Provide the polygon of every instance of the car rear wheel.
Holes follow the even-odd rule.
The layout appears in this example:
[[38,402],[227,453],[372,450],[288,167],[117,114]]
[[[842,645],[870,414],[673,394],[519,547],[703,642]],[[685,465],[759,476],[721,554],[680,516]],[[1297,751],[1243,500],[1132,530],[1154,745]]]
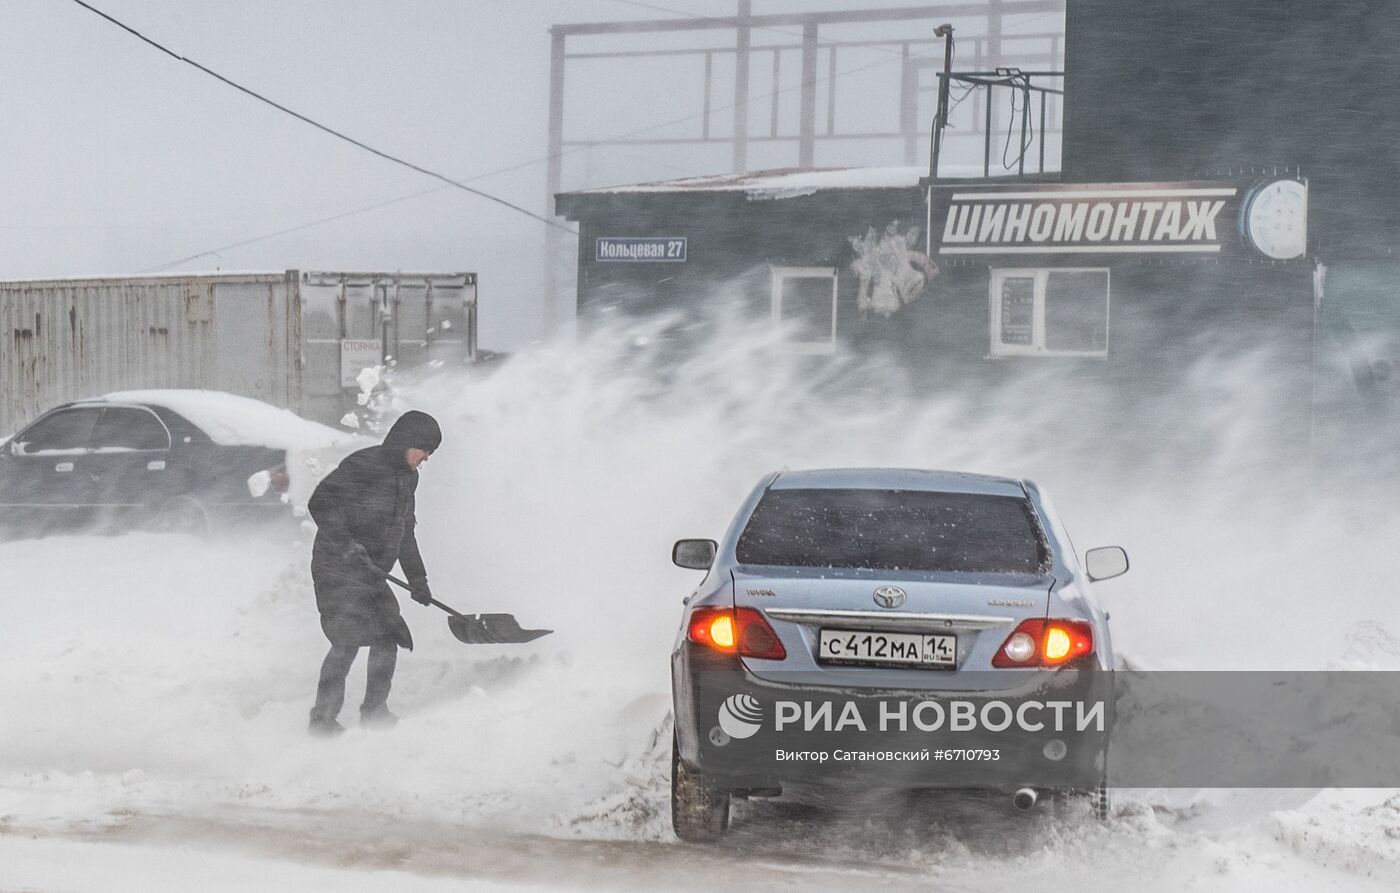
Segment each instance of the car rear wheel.
[[731,797],[729,793],[714,787],[702,773],[687,764],[680,758],[678,744],[673,736],[671,786],[672,825],[677,837],[686,842],[709,842],[719,839],[728,829]]
[[202,505],[192,498],[181,496],[170,500],[161,506],[150,520],[148,528],[156,532],[167,533],[183,533],[205,538],[210,532],[211,526],[208,514]]
[[1066,817],[1076,814],[1082,815],[1083,807],[1078,804],[1087,804],[1090,815],[1095,819],[1101,821],[1107,820],[1111,813],[1111,796],[1106,778],[1101,780],[1097,786],[1088,789],[1064,790],[1054,791],[1052,795],[1053,810],[1057,816]]
[[1111,815],[1111,794],[1110,789],[1105,778],[1090,794],[1089,799],[1091,811],[1095,819],[1105,822]]

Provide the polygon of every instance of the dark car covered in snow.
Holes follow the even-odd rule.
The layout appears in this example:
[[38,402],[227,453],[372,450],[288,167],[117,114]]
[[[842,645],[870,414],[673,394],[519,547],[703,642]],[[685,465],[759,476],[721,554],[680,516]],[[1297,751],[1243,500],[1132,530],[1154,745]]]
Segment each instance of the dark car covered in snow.
[[672,655],[675,738],[672,763],[672,816],[676,834],[686,840],[711,840],[726,831],[732,797],[785,796],[794,791],[878,798],[883,790],[975,789],[1001,793],[1022,810],[1042,800],[1087,801],[1101,815],[1107,811],[1107,766],[1114,658],[1106,617],[1089,584],[1127,571],[1127,554],[1118,547],[1090,549],[1082,566],[1041,488],[1031,481],[940,471],[873,468],[772,473],[752,491],[721,540],[681,540],[672,551],[676,565],[708,572],[687,603]]
[[138,528],[195,534],[291,519],[297,504],[304,504],[322,460],[328,469],[344,454],[363,445],[360,439],[253,399],[218,392],[189,390],[123,391],[55,407],[0,444],[0,533],[13,537],[82,530],[122,531]]

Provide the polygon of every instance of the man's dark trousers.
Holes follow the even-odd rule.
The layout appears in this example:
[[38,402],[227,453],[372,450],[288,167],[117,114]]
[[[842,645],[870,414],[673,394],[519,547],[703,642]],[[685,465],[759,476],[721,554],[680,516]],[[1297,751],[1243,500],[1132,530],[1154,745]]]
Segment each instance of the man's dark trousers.
[[[322,664],[315,705],[311,713],[312,722],[327,723],[334,721],[342,709],[344,701],[346,677],[361,646],[332,645]],[[364,703],[361,708],[361,714],[372,713],[385,708],[396,666],[398,645],[392,644],[369,646],[367,681]]]

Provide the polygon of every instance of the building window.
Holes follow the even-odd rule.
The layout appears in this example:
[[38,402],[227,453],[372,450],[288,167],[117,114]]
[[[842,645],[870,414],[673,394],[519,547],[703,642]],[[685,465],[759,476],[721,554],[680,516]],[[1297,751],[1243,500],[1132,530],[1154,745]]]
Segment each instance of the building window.
[[835,349],[837,285],[836,269],[828,267],[773,267],[771,275],[771,311],[774,324],[780,326],[794,347],[804,353],[832,353]]
[[1071,268],[1039,269],[992,269],[991,274],[991,338],[990,351],[992,356],[1060,356],[1107,357],[1110,295],[1108,269]]

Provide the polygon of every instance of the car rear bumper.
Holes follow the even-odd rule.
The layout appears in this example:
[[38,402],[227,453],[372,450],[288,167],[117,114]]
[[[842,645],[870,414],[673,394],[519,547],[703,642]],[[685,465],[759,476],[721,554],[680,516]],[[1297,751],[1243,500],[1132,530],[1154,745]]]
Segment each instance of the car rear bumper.
[[755,677],[735,658],[687,641],[673,655],[673,692],[679,756],[720,787],[731,791],[775,790],[794,785],[900,789],[940,788],[1013,790],[1017,788],[1092,790],[1105,778],[1112,717],[1112,674],[1089,665],[1044,673],[1038,684],[1013,690],[985,687],[970,691],[857,690],[794,686]]

